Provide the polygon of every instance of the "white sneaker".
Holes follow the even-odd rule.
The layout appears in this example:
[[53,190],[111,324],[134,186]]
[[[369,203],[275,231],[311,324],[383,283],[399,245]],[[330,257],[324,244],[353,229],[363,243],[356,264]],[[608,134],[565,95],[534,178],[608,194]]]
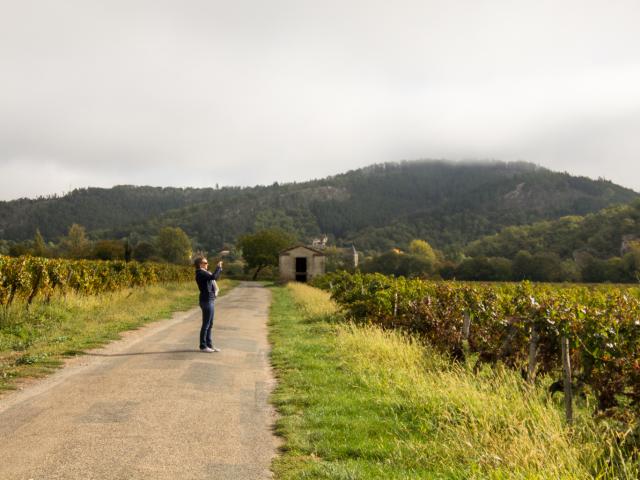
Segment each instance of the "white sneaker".
[[213,346],[210,350],[213,352],[219,352],[221,351],[220,348]]
[[205,348],[201,348],[200,350],[201,352],[210,353],[215,351],[214,349],[207,347]]

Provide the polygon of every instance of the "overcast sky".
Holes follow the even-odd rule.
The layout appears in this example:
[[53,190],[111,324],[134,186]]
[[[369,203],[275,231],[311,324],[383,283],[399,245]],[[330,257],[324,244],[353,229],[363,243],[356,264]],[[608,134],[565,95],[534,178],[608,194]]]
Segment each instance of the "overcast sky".
[[77,187],[140,184],[173,186],[249,185],[316,178],[379,162],[426,158],[524,160],[569,173],[609,179],[640,191],[640,3],[636,0],[435,1],[263,0],[248,1],[176,0],[0,0],[0,199],[60,193]]

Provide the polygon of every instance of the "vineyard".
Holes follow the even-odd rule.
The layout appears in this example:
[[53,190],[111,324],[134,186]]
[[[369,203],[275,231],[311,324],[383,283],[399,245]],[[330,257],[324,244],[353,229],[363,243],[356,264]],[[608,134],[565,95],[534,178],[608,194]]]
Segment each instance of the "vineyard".
[[8,306],[17,300],[30,304],[37,298],[48,300],[55,293],[75,292],[83,294],[94,294],[138,286],[144,286],[168,282],[192,279],[192,269],[182,266],[166,264],[113,261],[100,261],[53,259],[34,257],[12,257],[0,256],[0,305]]
[[550,385],[550,392],[564,392],[567,418],[571,422],[574,397],[588,404],[590,398],[597,416],[610,418],[619,426],[622,438],[629,444],[640,445],[640,334],[640,290],[633,288],[566,286],[524,283],[518,284],[488,284],[428,281],[413,279],[387,277],[379,274],[350,274],[341,272],[323,277],[317,285],[331,291],[332,297],[354,322],[373,322],[385,328],[399,328],[416,334],[456,361],[469,362],[475,372],[486,366],[499,363],[518,370],[527,381],[535,382],[537,378],[558,379]]

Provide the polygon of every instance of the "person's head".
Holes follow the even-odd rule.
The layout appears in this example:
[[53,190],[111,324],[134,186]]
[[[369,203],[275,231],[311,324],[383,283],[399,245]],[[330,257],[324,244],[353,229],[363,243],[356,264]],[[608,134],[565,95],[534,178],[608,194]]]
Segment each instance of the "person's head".
[[199,268],[207,269],[208,265],[208,262],[206,258],[201,256],[199,256],[194,259],[194,265],[196,269],[201,269]]

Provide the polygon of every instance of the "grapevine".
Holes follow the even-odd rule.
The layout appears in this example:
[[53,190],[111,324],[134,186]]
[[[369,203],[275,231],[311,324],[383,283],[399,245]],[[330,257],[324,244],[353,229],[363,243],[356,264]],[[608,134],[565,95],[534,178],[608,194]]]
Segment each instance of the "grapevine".
[[38,298],[49,299],[54,292],[64,293],[70,291],[91,295],[125,288],[177,281],[192,280],[192,268],[169,264],[114,261],[101,261],[54,259],[35,257],[15,257],[0,256],[0,305],[7,306],[18,300],[25,301],[28,305]]
[[[535,373],[556,376],[562,373],[561,339],[568,339],[571,365],[575,389],[596,398],[596,414],[613,417],[637,428],[640,421],[640,297],[638,288],[572,286],[528,283],[512,284],[491,284],[431,281],[389,277],[383,275],[337,272],[320,280],[319,286],[331,290],[332,298],[342,307],[350,321],[375,323],[385,328],[401,328],[412,332],[455,360],[474,359],[477,371],[484,364],[501,363],[521,371],[525,378]],[[465,317],[470,324],[468,340],[463,334]]]

